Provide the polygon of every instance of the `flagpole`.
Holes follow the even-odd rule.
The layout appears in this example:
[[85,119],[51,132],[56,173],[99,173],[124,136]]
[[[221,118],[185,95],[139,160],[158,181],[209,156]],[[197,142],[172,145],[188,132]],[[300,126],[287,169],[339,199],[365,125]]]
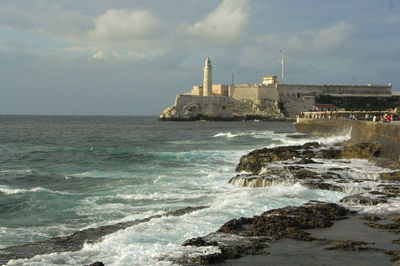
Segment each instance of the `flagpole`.
[[281,58],[280,62],[282,66],[282,70],[281,77],[282,83],[284,83],[284,62],[285,64],[284,57],[284,50],[282,47],[280,50],[281,54]]

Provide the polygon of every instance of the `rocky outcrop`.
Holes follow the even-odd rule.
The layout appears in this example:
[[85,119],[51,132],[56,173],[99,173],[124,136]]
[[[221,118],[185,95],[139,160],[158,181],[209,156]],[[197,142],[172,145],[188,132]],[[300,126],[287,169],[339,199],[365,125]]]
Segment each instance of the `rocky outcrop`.
[[273,148],[266,148],[255,150],[246,155],[242,156],[236,170],[238,172],[245,171],[250,172],[253,174],[259,174],[265,164],[278,161],[282,161],[297,158],[301,159],[296,163],[303,164],[312,163],[311,158],[333,159],[348,158],[372,159],[378,156],[381,148],[380,144],[372,143],[365,143],[353,144],[343,147],[325,147],[315,152],[315,148],[321,147],[316,141],[312,143],[307,143],[303,145],[291,146],[284,146]]
[[204,96],[178,95],[176,99],[175,105],[166,108],[159,117],[159,120],[173,120],[180,121],[203,120],[252,120],[256,119],[263,120],[282,120],[286,118],[278,107],[278,102],[268,99],[264,99],[259,101],[245,100],[238,100],[231,97],[223,96]]
[[245,171],[250,172],[253,174],[259,174],[262,168],[265,164],[277,161],[282,161],[295,158],[305,158],[309,159],[315,156],[313,149],[321,146],[316,142],[314,143],[308,143],[303,145],[289,146],[282,146],[274,148],[268,148],[258,149],[253,151],[246,155],[242,156],[239,163],[236,168],[237,172]]
[[395,172],[382,173],[380,174],[380,178],[384,180],[400,181],[400,171],[393,171]]
[[270,210],[263,213],[261,215],[248,218],[243,217],[229,221],[223,225],[215,232],[203,237],[192,238],[184,242],[182,246],[195,248],[215,246],[215,252],[205,255],[187,256],[174,261],[179,264],[188,265],[201,263],[202,264],[218,263],[227,259],[238,258],[245,255],[269,254],[267,249],[269,244],[283,238],[288,238],[305,241],[309,241],[314,239],[311,235],[303,230],[317,228],[324,228],[332,226],[333,221],[347,218],[350,211],[345,208],[333,203],[311,201],[301,206],[297,207],[290,206],[283,208]]
[[[237,175],[229,180],[229,183],[236,185],[250,187],[265,187],[283,184],[289,185],[296,183],[311,189],[327,190],[353,194],[342,199],[341,202],[347,206],[362,205],[374,205],[386,203],[392,198],[400,197],[400,184],[397,182],[400,177],[400,171],[396,171],[384,173],[373,173],[369,176],[357,175],[352,177],[348,175],[352,162],[341,160],[350,158],[375,159],[380,155],[380,144],[370,143],[349,144],[343,147],[339,146],[322,146],[315,142],[302,145],[271,148],[266,148],[253,151],[242,157],[236,169],[239,172],[251,172],[251,174],[243,173]],[[330,163],[325,159],[336,159],[337,167],[323,166]]]

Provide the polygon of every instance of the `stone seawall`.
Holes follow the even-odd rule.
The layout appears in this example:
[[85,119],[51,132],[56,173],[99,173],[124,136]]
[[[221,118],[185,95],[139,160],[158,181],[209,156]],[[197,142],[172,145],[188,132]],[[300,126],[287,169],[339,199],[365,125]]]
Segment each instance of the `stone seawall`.
[[311,119],[301,119],[295,124],[297,132],[302,133],[316,135],[332,135],[339,134],[351,131],[351,141],[355,143],[369,142],[370,143],[378,143],[382,145],[381,154],[380,156],[394,161],[400,164],[400,123],[398,122],[387,123],[353,120],[347,120]]

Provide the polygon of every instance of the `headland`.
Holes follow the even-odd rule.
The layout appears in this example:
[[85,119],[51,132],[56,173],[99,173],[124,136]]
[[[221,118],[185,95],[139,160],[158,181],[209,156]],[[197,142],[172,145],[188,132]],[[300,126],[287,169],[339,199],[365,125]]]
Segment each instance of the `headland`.
[[260,84],[232,84],[212,84],[212,69],[211,61],[208,57],[205,61],[203,84],[194,86],[190,92],[176,95],[175,104],[165,109],[159,117],[160,120],[184,121],[201,120],[279,120],[294,119],[299,112],[316,110],[319,104],[332,104],[331,109],[380,110],[388,106],[396,106],[400,101],[400,95],[392,94],[392,84],[384,85],[367,84],[363,85],[338,85],[330,84],[312,85],[279,83],[275,75],[264,76]]

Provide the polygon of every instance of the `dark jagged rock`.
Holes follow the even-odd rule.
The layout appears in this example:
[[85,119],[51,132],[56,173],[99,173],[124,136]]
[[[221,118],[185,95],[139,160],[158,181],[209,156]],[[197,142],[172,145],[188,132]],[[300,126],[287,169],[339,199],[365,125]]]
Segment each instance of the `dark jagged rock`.
[[304,144],[301,146],[305,149],[313,149],[321,147],[321,145],[317,142],[309,142]]
[[332,245],[333,246],[325,249],[330,250],[336,250],[338,249],[348,251],[358,251],[367,249],[366,247],[362,247],[363,245],[372,244],[370,243],[363,242],[359,241],[345,240],[338,240]]
[[380,178],[384,180],[400,181],[400,171],[394,171],[396,172],[382,173],[380,174]]
[[[348,168],[344,168],[332,167],[333,168],[329,168],[328,171],[339,171],[348,170],[351,168],[346,167]],[[347,162],[345,163],[349,163],[351,162]],[[341,162],[344,163],[346,162]]]
[[311,181],[309,182],[303,183],[303,185],[310,189],[317,189],[334,191],[343,192],[344,189],[341,187],[330,183],[320,182],[315,182]]
[[103,262],[102,262],[97,261],[89,265],[84,265],[87,266],[105,266]]
[[248,155],[242,156],[238,165],[236,168],[237,172],[245,171],[250,172],[254,174],[259,174],[264,164],[276,161],[281,161],[295,158],[300,156],[300,152],[298,150],[303,146],[284,146],[286,147],[266,148],[252,151]]
[[378,157],[380,153],[381,149],[381,144],[375,143],[361,143],[357,144],[353,144],[345,147],[341,149],[342,157],[343,158],[353,158],[370,159],[374,157]]
[[380,203],[385,203],[388,201],[384,199],[375,198],[377,199],[369,198],[369,197],[357,194],[358,195],[352,195],[345,197],[344,198],[340,200],[340,202],[347,203],[355,204],[360,205],[376,205]]
[[196,237],[198,238],[193,238],[185,241],[182,245],[183,246],[198,246],[196,247],[205,246],[218,246],[218,242],[214,241],[206,241],[204,238],[200,237]]
[[365,216],[361,217],[361,219],[374,222],[381,220],[381,218],[375,215],[363,215]]
[[[331,159],[351,158],[372,159],[379,156],[381,147],[380,144],[372,143],[365,143],[353,144],[343,147],[336,147],[322,148],[317,142],[307,143],[303,145],[289,146],[282,146],[274,148],[266,148],[255,150],[241,157],[240,161],[236,168],[236,172],[246,171],[255,174],[260,174],[262,167],[268,163],[279,161],[283,161],[296,158],[300,158],[299,164],[318,163],[310,159],[312,158]],[[320,151],[314,151],[313,148],[320,148]]]
[[400,223],[399,219],[395,219],[400,217],[395,217],[393,218],[392,219],[393,223],[386,223],[382,224],[374,222],[367,222],[364,224],[372,228],[375,228],[387,230],[387,231],[395,233],[400,233]]
[[[185,246],[192,246],[196,247],[203,246],[218,246],[222,252],[208,255],[201,255],[193,258],[178,262],[186,265],[193,262],[200,263],[210,263],[221,262],[226,259],[240,257],[244,255],[266,253],[265,249],[268,245],[268,241],[275,241],[281,238],[286,237],[298,240],[309,241],[314,239],[310,234],[304,231],[305,229],[330,227],[333,221],[347,218],[349,210],[336,204],[315,201],[311,201],[301,206],[297,207],[290,206],[283,208],[270,210],[263,213],[259,216],[248,218],[243,217],[238,219],[234,219],[221,226],[216,233],[212,233],[204,237],[200,237],[187,240],[182,244]],[[233,239],[235,240],[226,241],[225,239]]]
[[[287,207],[279,209],[276,209],[265,212],[259,216],[255,216],[252,218],[246,218],[234,219],[221,226],[218,232],[231,233],[247,236],[267,236],[277,239],[284,236],[299,239],[297,235],[299,234],[301,229],[308,229],[318,227],[327,227],[332,225],[331,220],[343,219],[348,214],[348,210],[336,204],[311,201],[310,202],[299,207]],[[304,234],[299,238],[309,240]]]
[[325,149],[321,150],[317,157],[319,158],[328,159],[338,159],[342,158],[341,155],[342,155],[341,150],[334,148],[328,148],[330,149]]
[[206,255],[188,256],[177,259],[172,259],[175,263],[187,265],[191,263],[211,264],[221,262],[227,259],[237,258],[246,255],[252,255],[265,254],[264,250],[268,245],[269,238],[263,237],[246,237],[218,232],[214,232],[202,237],[193,238],[185,241],[182,246],[203,247],[216,246],[220,252],[211,253]]
[[388,184],[381,184],[377,186],[381,191],[385,193],[385,195],[400,195],[400,187],[398,185]]
[[322,175],[320,176],[324,179],[341,179],[341,175],[340,174],[329,171],[325,173],[320,174]]
[[301,170],[294,171],[290,174],[292,174],[294,178],[299,179],[315,178],[317,175],[318,177],[318,173],[310,170],[304,169],[299,169]]

